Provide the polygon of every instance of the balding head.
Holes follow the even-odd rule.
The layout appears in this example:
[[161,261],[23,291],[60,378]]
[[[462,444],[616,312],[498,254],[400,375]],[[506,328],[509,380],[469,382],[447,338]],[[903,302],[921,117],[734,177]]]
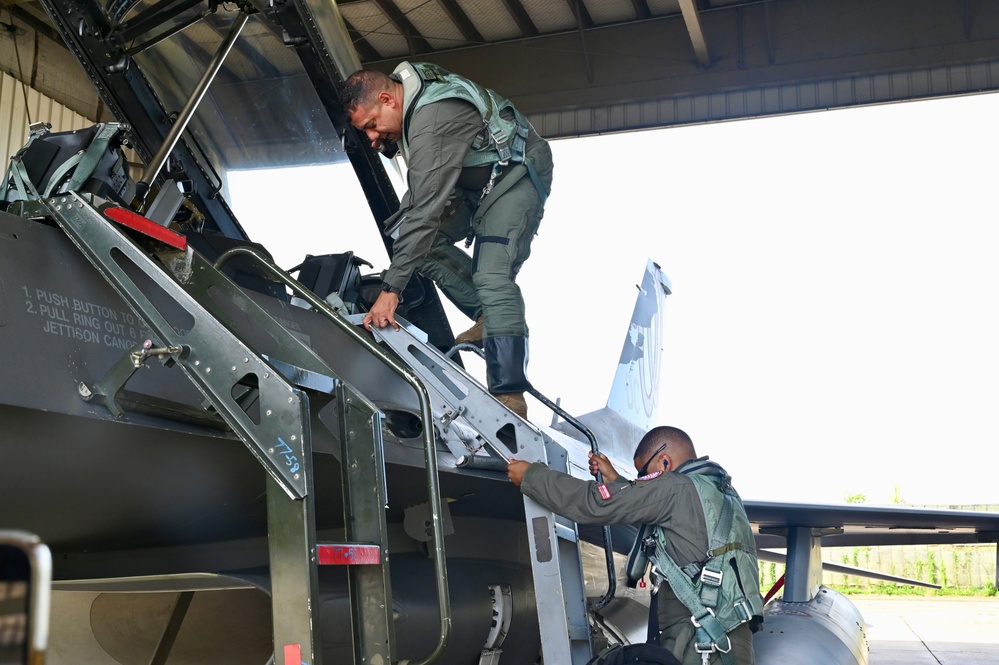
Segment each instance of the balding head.
[[381,92],[390,91],[395,83],[389,76],[381,72],[372,70],[360,70],[347,77],[341,97],[344,111],[348,114],[352,113],[358,106],[365,106],[373,103]]
[[347,80],[341,97],[341,101],[351,124],[366,135],[375,149],[381,149],[385,141],[401,141],[402,135],[404,97],[402,85],[381,72],[369,70],[361,70],[351,75]]
[[649,431],[642,439],[636,448],[634,458],[636,469],[640,470],[647,467],[647,471],[653,471],[660,470],[658,465],[662,462],[664,468],[675,469],[685,462],[697,457],[692,441],[686,433],[678,428],[667,426],[659,426]]

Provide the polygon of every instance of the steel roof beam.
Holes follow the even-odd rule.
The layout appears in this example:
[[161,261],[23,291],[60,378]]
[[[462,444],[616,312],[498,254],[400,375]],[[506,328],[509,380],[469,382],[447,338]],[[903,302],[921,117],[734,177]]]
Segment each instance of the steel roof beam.
[[483,37],[479,32],[466,14],[454,0],[437,0],[439,4],[449,18],[459,30],[466,41],[476,44],[486,43]]
[[6,8],[13,17],[30,27],[37,33],[43,35],[53,42],[62,47],[68,49],[60,34],[52,26],[47,19],[41,19],[32,11],[30,6],[26,7],[11,5]]
[[537,28],[519,0],[501,0],[520,30],[525,37],[534,37],[540,34]]
[[374,4],[385,14],[392,23],[406,39],[412,53],[426,53],[434,50],[425,38],[408,19],[395,3],[388,0],[373,0]]
[[584,17],[589,18],[582,0],[569,0],[571,6],[576,19],[580,42],[580,47],[587,79],[589,83],[593,83],[593,71],[586,42],[585,33],[584,31],[586,27]]
[[363,36],[359,30],[355,27],[344,17],[343,19],[352,43],[358,55],[359,60],[363,62],[372,61],[381,59],[381,55]]
[[704,35],[696,3],[696,0],[679,0],[681,10],[694,51],[697,57],[698,62],[703,66],[707,66],[711,64],[711,60],[709,50]]
[[632,0],[632,2],[636,16],[639,20],[643,20],[651,18],[651,11],[646,0]]
[[581,25],[581,29],[589,29],[595,26],[592,19],[582,0],[566,0],[572,12],[577,19],[577,23]]

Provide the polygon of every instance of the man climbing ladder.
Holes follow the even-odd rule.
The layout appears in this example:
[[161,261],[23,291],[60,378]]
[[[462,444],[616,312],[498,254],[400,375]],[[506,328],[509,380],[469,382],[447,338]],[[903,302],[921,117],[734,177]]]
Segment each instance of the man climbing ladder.
[[[347,78],[343,102],[353,125],[366,134],[372,146],[391,156],[399,148],[408,166],[409,188],[396,215],[386,220],[385,229],[393,238],[393,260],[383,279],[382,292],[364,319],[364,327],[396,325],[394,315],[404,288],[416,270],[432,278],[457,307],[476,322],[472,329],[457,337],[457,342],[481,342],[485,352],[489,392],[524,419],[528,412],[523,392],[531,387],[526,375],[528,340],[524,300],[514,279],[529,254],[551,186],[553,166],[550,148],[512,104],[493,91],[432,64],[402,62],[391,76],[363,69]],[[475,244],[472,258],[453,245],[460,240]]]

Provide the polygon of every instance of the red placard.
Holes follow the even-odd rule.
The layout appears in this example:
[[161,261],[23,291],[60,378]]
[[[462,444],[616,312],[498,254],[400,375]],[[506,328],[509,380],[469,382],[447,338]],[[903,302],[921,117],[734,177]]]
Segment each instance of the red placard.
[[185,250],[187,246],[187,238],[156,223],[132,211],[118,207],[109,207],[104,210],[104,215],[113,221],[133,229],[178,249]]
[[380,546],[367,544],[321,544],[316,547],[319,565],[371,565],[380,563]]
[[286,644],[284,647],[284,665],[302,665],[301,654],[301,648],[300,644]]

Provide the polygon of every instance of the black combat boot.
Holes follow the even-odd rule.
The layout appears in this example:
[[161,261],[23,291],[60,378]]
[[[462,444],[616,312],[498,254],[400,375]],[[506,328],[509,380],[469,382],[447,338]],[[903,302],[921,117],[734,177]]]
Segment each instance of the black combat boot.
[[509,409],[526,420],[527,416],[527,406],[524,393],[532,387],[526,376],[526,367],[528,360],[528,338],[524,336],[498,336],[483,338],[486,363],[488,391]]

